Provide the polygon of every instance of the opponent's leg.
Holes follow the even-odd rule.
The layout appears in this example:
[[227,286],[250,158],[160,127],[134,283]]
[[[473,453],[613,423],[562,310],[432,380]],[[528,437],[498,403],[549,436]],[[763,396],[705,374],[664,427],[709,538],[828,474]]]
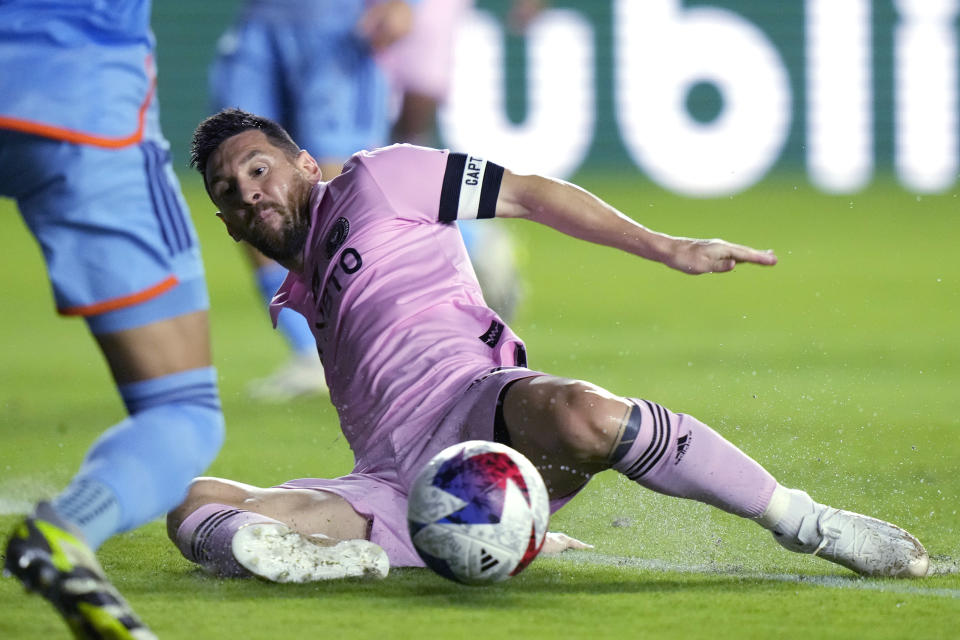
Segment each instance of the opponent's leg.
[[672,412],[655,403],[618,397],[588,383],[545,376],[521,380],[510,387],[503,399],[503,414],[513,445],[531,458],[541,471],[553,498],[574,493],[591,475],[605,468],[614,468],[641,485],[667,495],[697,500],[755,521],[773,532],[779,543],[792,550],[816,554],[866,575],[897,576],[922,576],[927,572],[927,553],[913,536],[889,523],[816,504],[805,493],[782,488],[764,468],[709,427],[691,416]]
[[205,312],[194,312],[140,327],[97,336],[130,414],[128,418],[104,432],[91,447],[79,472],[51,504],[42,503],[13,533],[8,544],[5,567],[29,588],[42,594],[60,611],[75,634],[81,637],[127,633],[129,637],[153,637],[108,581],[92,552],[107,538],[156,518],[181,500],[188,482],[211,462],[223,440],[223,422],[214,372],[209,362]]
[[223,577],[245,577],[253,575],[275,582],[305,582],[352,577],[385,577],[389,569],[388,557],[379,546],[367,540],[368,520],[356,513],[346,500],[332,493],[302,489],[261,488],[216,478],[198,478],[192,485],[185,502],[168,515],[168,534],[186,558],[200,565],[215,575]]
[[4,183],[4,194],[15,198],[24,220],[42,248],[57,308],[62,315],[84,317],[105,356],[130,416],[104,432],[93,444],[72,483],[49,504],[42,504],[14,530],[8,545],[5,566],[27,586],[49,598],[79,637],[152,637],[106,579],[92,552],[110,535],[147,522],[181,501],[190,479],[203,471],[217,453],[223,438],[223,419],[210,355],[207,316],[208,298],[196,235],[170,161],[167,143],[160,132],[156,102],[152,100],[143,120],[143,136],[139,143],[114,149],[75,144],[13,132],[0,132],[0,160],[15,159],[17,179]]

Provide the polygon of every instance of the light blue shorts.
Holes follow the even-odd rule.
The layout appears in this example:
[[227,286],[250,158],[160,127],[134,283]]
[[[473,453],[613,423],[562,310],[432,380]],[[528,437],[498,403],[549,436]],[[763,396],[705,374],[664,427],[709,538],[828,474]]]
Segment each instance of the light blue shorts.
[[167,141],[160,134],[155,107],[150,109],[142,143],[116,150],[76,144],[0,129],[0,196],[15,198],[25,222],[41,246],[59,313],[86,317],[95,335],[137,327],[209,307],[209,302],[196,233],[171,165]]
[[[281,123],[299,145],[321,161],[344,160],[357,151],[383,146],[389,142],[388,91],[386,76],[376,64],[366,43],[356,35],[354,17],[339,15],[337,19],[318,23],[311,18],[297,24],[284,20],[261,20],[250,18],[242,21],[220,38],[217,57],[210,71],[210,83],[215,109],[236,107]],[[361,9],[365,3],[355,3]]]

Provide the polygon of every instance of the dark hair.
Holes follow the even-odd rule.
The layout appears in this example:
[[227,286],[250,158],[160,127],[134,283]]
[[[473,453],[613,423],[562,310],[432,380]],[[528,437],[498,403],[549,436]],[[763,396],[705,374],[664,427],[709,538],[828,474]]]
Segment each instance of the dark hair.
[[236,108],[228,108],[208,117],[198,125],[193,135],[190,158],[190,166],[196,168],[201,175],[205,174],[206,165],[210,155],[226,140],[245,131],[255,129],[261,130],[271,142],[293,158],[297,155],[300,149],[283,127],[270,119],[252,114]]

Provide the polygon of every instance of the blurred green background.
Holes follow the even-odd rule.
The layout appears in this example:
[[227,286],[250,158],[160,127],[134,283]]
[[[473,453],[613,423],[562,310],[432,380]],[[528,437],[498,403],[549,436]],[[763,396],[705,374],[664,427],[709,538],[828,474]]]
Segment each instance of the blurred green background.
[[[741,266],[731,273],[691,277],[521,221],[506,221],[522,250],[524,298],[513,326],[527,343],[532,367],[596,382],[618,393],[652,399],[709,423],[763,464],[784,484],[807,489],[818,500],[900,523],[922,539],[942,575],[921,581],[863,580],[830,563],[784,551],[758,526],[701,504],[654,495],[610,471],[595,478],[579,498],[556,514],[550,526],[595,544],[597,550],[538,560],[511,582],[484,590],[453,585],[425,570],[395,570],[385,582],[284,585],[210,578],[179,556],[159,521],[107,541],[99,556],[121,590],[162,638],[461,638],[472,638],[483,628],[527,638],[618,638],[640,633],[646,638],[952,638],[960,611],[960,520],[958,516],[960,441],[960,265],[954,256],[958,238],[955,194],[919,198],[894,185],[878,186],[857,198],[825,196],[802,184],[773,181],[733,197],[709,202],[677,197],[649,184],[597,176],[584,184],[651,227],[681,234],[722,237],[776,250],[781,262],[773,268]],[[104,363],[80,321],[56,318],[38,250],[7,200],[0,204],[0,270],[17,276],[1,279],[0,394],[0,530],[7,530],[36,498],[51,495],[72,476],[86,448],[103,428],[124,416]],[[225,446],[208,473],[268,486],[296,477],[347,473],[353,462],[327,398],[317,396],[274,406],[253,401],[244,390],[249,380],[268,374],[286,358],[281,339],[271,331],[241,254],[215,218],[197,178],[189,175],[184,185],[200,234],[209,279],[214,352],[228,430]],[[0,638],[66,638],[62,623],[40,598],[24,598],[15,580],[0,580]]]
[[[733,21],[737,30],[756,29],[788,74],[789,101],[783,105],[789,122],[786,138],[771,171],[803,175],[808,151],[808,83],[815,70],[809,61],[814,34],[808,33],[813,15],[858,13],[862,18],[865,42],[850,41],[852,60],[837,60],[837,65],[862,63],[867,74],[868,103],[853,105],[866,119],[872,138],[868,152],[874,163],[875,174],[880,181],[894,175],[897,118],[896,74],[941,78],[956,92],[960,87],[955,71],[960,62],[956,39],[957,8],[950,3],[915,0],[851,0],[842,6],[811,0],[787,0],[772,3],[761,0],[671,0],[641,3],[635,0],[552,0],[544,3],[549,10],[570,10],[590,26],[596,121],[587,155],[578,169],[612,171],[635,177],[645,173],[630,160],[617,117],[616,77],[619,60],[617,54],[625,45],[616,39],[614,27],[618,8],[629,7],[641,18],[647,17],[655,4],[670,12],[672,24],[681,27],[704,11],[720,12],[709,20]],[[207,84],[207,68],[215,53],[217,37],[230,25],[242,4],[236,0],[166,0],[154,3],[153,22],[157,38],[161,113],[166,135],[172,143],[178,168],[185,167],[190,135],[197,122],[210,112]],[[506,94],[505,111],[510,123],[516,125],[528,117],[530,75],[538,71],[527,64],[527,37],[507,27],[511,0],[478,0],[475,7],[499,21],[505,50],[502,73]],[[952,35],[954,48],[945,52],[945,68],[911,66],[905,57],[898,72],[895,62],[897,30],[922,23],[925,15],[940,16],[933,24]],[[711,125],[721,116],[725,105],[723,89],[706,78],[693,83],[678,105],[694,121]],[[668,74],[679,51],[665,51],[663,57],[650,60],[648,64],[666,67]],[[708,46],[694,54],[708,59],[712,54]],[[500,155],[508,162],[512,153],[506,148]],[[952,111],[958,111],[954,94]]]

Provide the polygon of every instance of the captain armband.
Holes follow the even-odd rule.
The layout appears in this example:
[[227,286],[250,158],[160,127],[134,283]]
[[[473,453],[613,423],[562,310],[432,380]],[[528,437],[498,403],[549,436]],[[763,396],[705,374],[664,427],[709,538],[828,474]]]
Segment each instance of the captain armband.
[[442,222],[494,217],[497,200],[504,171],[503,167],[476,156],[459,153],[449,153],[442,185],[438,218]]

